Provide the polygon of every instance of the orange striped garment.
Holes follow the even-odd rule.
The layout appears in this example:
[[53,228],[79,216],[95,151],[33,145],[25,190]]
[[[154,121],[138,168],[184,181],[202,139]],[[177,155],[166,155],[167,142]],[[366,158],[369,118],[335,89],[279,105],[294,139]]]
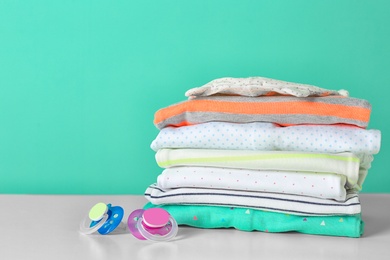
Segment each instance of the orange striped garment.
[[212,96],[208,97],[199,97],[195,99],[184,101],[158,110],[155,114],[154,123],[159,130],[168,126],[184,126],[197,124],[214,121],[238,123],[261,122],[270,122],[285,126],[289,125],[312,124],[344,124],[355,125],[359,127],[366,128],[369,121],[371,110],[371,106],[368,101],[360,99],[341,96],[310,97],[300,98],[289,96],[270,96],[254,97],[232,96]]

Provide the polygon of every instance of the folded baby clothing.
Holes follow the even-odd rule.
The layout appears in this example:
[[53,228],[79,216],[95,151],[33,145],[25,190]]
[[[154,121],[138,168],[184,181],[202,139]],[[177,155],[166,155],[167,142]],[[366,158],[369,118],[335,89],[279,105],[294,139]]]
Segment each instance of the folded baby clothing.
[[167,126],[180,126],[191,125],[215,121],[242,123],[259,122],[272,122],[282,126],[308,124],[350,124],[365,128],[368,124],[371,110],[371,106],[367,101],[359,99],[340,96],[310,97],[304,98],[285,96],[266,96],[257,98],[238,96],[212,96],[208,97],[200,97],[169,106],[156,112],[154,122],[157,127],[161,129]]
[[206,123],[188,126],[176,127],[166,127],[160,130],[157,136],[152,142],[151,147],[154,151],[165,148],[188,148],[211,149],[245,150],[282,151],[297,151],[327,153],[338,153],[347,151],[357,154],[375,154],[379,153],[381,134],[379,130],[368,130],[353,126],[343,125],[301,125],[282,127],[274,123],[256,122],[242,124],[226,122],[210,122]]
[[179,224],[200,228],[233,228],[244,231],[260,231],[272,233],[287,232],[295,231],[296,232],[315,235],[320,235],[339,236],[357,238],[363,234],[364,228],[364,222],[362,221],[361,214],[338,216],[303,216],[291,214],[279,213],[262,210],[254,210],[249,208],[193,205],[181,205],[177,204],[155,205],[148,203],[144,208],[160,207],[168,211],[175,219]]
[[162,207],[169,211],[179,224],[202,228],[234,228],[245,231],[284,232],[294,231],[309,234],[360,237],[364,231],[359,194],[375,154],[379,153],[381,136],[380,130],[367,130],[372,106],[368,101],[350,97],[347,90],[328,90],[314,86],[258,77],[245,78],[224,78],[215,80],[201,87],[188,90],[185,94],[188,100],[161,109],[155,113],[154,125],[160,130],[151,147],[156,153],[156,163],[165,170],[157,177],[157,182],[146,189],[145,196],[149,202],[145,207]]
[[212,167],[183,166],[181,167],[173,167],[165,169],[157,178],[157,186],[163,189],[173,189],[185,187],[194,188],[206,188],[232,190],[267,192],[301,195],[319,198],[333,199],[337,201],[345,201],[347,192],[346,187],[346,176],[339,174],[323,173],[319,172],[259,170]]
[[344,175],[347,179],[347,184],[349,188],[360,189],[362,182],[359,177],[365,178],[368,169],[371,165],[373,159],[372,155],[360,155],[361,159],[352,153],[347,152],[335,154],[315,153],[284,151],[260,151],[238,150],[190,149],[159,149],[156,154],[156,159],[157,163],[160,167],[165,168],[180,166],[199,166],[252,169],[259,170],[291,171],[289,172],[302,171],[312,173],[330,173]]
[[341,90],[337,91],[324,89],[313,85],[289,82],[285,81],[262,77],[235,78],[227,77],[214,80],[201,87],[189,89],[184,95],[191,99],[202,96],[209,96],[218,94],[247,96],[251,97],[277,95],[277,94],[294,96],[298,97],[319,96],[327,96],[331,95],[342,96],[347,96],[350,94],[345,90]]
[[196,205],[209,205],[233,207],[243,207],[266,210],[274,212],[287,213],[306,216],[311,215],[319,216],[328,215],[352,215],[361,213],[361,208],[357,193],[348,193],[344,201],[340,201],[321,199],[312,197],[278,193],[231,190],[205,188],[185,188],[163,189],[156,185],[150,185],[147,189],[145,193],[146,198],[154,204],[159,205],[163,204]]

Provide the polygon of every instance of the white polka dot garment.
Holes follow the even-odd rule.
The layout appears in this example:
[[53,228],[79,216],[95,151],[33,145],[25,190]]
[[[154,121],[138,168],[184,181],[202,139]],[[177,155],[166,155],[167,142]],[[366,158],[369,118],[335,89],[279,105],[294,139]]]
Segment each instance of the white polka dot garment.
[[266,192],[274,192],[286,194],[291,194],[315,197],[325,199],[333,199],[339,201],[345,201],[346,197],[346,176],[338,174],[326,173],[316,173],[293,171],[262,171],[246,169],[235,169],[212,167],[175,167],[166,169],[158,176],[157,181],[158,186],[165,189],[185,187],[192,188],[202,188],[221,189],[251,191]]
[[165,148],[190,148],[213,149],[241,150],[284,151],[296,151],[328,153],[351,152],[357,154],[375,154],[379,152],[381,139],[381,132],[378,130],[368,130],[351,126],[327,125],[310,125],[281,127],[271,123],[258,122],[242,124],[222,122],[211,122],[191,126],[175,127],[167,127],[162,129],[152,143],[151,148],[155,151]]

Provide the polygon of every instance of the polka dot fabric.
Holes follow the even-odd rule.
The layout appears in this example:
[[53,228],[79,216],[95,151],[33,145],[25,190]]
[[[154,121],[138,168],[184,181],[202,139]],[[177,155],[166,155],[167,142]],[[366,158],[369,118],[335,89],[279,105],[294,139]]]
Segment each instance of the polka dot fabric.
[[367,169],[371,168],[372,155],[362,155],[360,158],[352,153],[339,153],[335,154],[282,151],[260,151],[238,150],[189,149],[160,149],[156,154],[156,160],[159,166],[164,168],[185,167],[192,167],[196,166],[222,168],[238,169],[267,170],[293,172],[297,171],[315,173],[332,173],[346,176],[348,189],[360,190],[363,180],[367,173]]
[[175,167],[166,169],[157,177],[157,185],[162,188],[166,189],[184,187],[207,188],[268,192],[274,192],[309,196],[326,199],[332,199],[343,202],[346,198],[346,176],[336,174],[322,173],[298,172],[272,171],[259,171],[244,169],[232,169],[212,167]]
[[322,152],[327,153],[352,152],[358,154],[375,154],[379,152],[381,136],[380,130],[367,130],[360,128],[351,126],[313,125],[281,127],[271,123],[258,122],[243,124],[220,122],[211,122],[192,126],[174,127],[167,127],[161,130],[156,138],[151,144],[151,148],[156,151],[163,148],[192,148],[215,149],[248,150],[260,150],[271,151],[275,150],[290,151]]

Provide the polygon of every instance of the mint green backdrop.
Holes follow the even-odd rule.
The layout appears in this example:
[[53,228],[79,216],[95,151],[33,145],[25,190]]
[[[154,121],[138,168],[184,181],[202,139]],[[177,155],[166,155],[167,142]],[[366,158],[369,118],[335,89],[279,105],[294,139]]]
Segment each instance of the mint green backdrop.
[[147,186],[155,181],[161,171],[155,162],[154,152],[148,147],[158,132],[152,123],[155,110],[185,99],[184,92],[219,77],[237,77],[260,76],[316,85],[331,89],[348,89],[351,96],[369,100],[373,107],[369,128],[381,129],[382,133],[382,151],[376,156],[364,186],[363,192],[390,192],[389,153],[389,145],[390,71],[390,1],[350,0],[346,1],[284,0],[263,1],[231,0],[217,1],[201,0],[179,1],[106,1],[34,0],[28,1],[0,0],[0,193],[70,194],[142,194]]

